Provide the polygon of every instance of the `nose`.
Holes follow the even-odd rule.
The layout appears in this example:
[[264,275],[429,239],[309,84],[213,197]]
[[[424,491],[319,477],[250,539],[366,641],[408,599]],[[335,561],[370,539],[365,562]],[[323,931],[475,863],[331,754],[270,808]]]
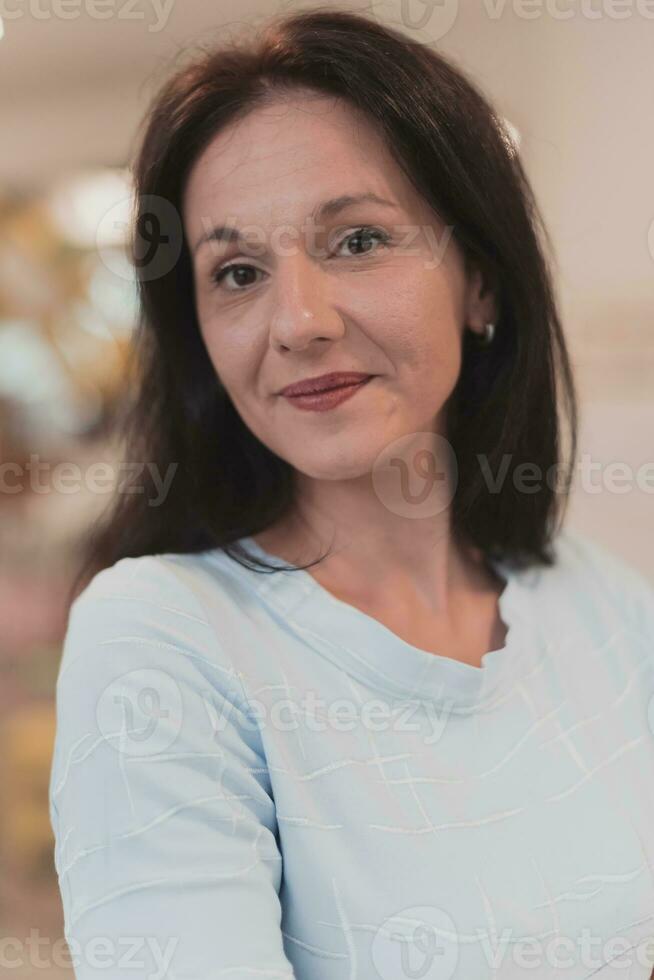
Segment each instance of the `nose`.
[[273,306],[270,317],[269,337],[271,346],[279,352],[303,350],[315,342],[321,343],[342,337],[344,330],[343,320],[338,311],[329,300],[329,290],[328,275],[306,255],[298,250],[295,254],[280,256],[275,270],[273,286],[271,291]]

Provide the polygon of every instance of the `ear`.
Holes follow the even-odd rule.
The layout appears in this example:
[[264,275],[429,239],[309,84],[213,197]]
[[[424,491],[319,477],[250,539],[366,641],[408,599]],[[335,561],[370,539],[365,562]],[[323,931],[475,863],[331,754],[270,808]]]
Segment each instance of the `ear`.
[[485,326],[489,322],[496,323],[499,312],[497,297],[497,291],[489,275],[483,273],[479,265],[468,268],[464,312],[464,327],[483,335]]

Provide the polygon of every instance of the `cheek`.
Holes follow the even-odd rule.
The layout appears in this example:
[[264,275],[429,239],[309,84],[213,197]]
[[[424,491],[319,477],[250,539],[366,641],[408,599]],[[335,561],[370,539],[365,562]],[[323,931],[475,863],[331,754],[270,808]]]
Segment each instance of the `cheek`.
[[200,331],[204,346],[215,373],[222,386],[226,389],[231,398],[238,397],[238,391],[244,386],[241,380],[242,372],[242,367],[232,345],[226,343],[223,337],[215,326],[209,325],[200,321]]
[[199,302],[197,306],[197,313],[199,328],[204,346],[218,376],[228,390],[232,387],[242,389],[255,369],[256,359],[256,351],[252,339],[252,333],[245,324],[240,324],[232,318],[211,309],[211,304]]
[[407,415],[405,423],[413,427],[426,428],[441,410],[454,390],[461,368],[461,334],[460,317],[447,283],[440,282],[436,274],[426,282],[424,273],[420,272],[407,287],[396,293],[388,302],[385,315],[379,321],[383,326],[383,337],[380,341],[393,366],[394,379],[393,386]]
[[206,350],[215,372],[221,384],[226,391],[234,407],[249,429],[260,438],[265,437],[270,418],[268,405],[264,393],[262,396],[262,380],[260,370],[260,360],[255,345],[240,342],[233,334],[205,328],[202,332]]
[[461,347],[461,328],[447,288],[443,284],[426,282],[423,274],[393,293],[384,307],[379,319],[380,329],[380,341],[399,370],[417,377],[430,374],[457,371],[460,363]]

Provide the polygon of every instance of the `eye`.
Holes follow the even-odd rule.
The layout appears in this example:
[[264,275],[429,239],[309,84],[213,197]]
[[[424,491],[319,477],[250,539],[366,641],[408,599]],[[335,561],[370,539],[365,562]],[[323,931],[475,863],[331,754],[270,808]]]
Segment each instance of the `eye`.
[[[219,285],[225,281],[227,276],[233,273],[235,278],[231,281],[236,284],[229,287],[228,291],[244,291],[249,286],[256,282],[256,278],[247,280],[249,275],[263,272],[262,270],[248,264],[240,263],[229,263],[212,273],[210,278],[214,284]],[[376,250],[367,246],[375,242],[380,246],[386,246],[391,240],[391,236],[381,229],[367,226],[362,226],[349,234],[342,240],[341,247],[348,242],[357,242],[357,254],[371,254]],[[363,251],[358,251],[359,247]]]
[[390,237],[387,233],[380,229],[367,226],[364,226],[356,229],[342,240],[341,246],[348,242],[359,242],[358,247],[362,246],[366,249],[362,252],[358,252],[358,254],[370,254],[376,250],[364,247],[371,242],[377,241],[379,245],[384,246],[390,242]]
[[263,271],[251,265],[240,263],[230,263],[214,271],[211,275],[211,280],[217,285],[221,284],[228,274],[238,272],[238,276],[235,277],[237,281],[237,286],[231,288],[227,291],[244,291],[239,287],[246,287],[253,283],[247,281],[243,282],[241,275],[244,271],[248,273],[254,272],[255,273]]

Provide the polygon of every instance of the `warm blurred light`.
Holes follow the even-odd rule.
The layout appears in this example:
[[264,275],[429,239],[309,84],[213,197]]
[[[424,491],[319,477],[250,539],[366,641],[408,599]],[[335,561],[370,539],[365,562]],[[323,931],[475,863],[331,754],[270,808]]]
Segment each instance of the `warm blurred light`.
[[0,293],[2,297],[2,313],[21,318],[26,317],[39,316],[54,306],[59,299],[58,284],[53,272],[25,248],[12,247],[10,241],[0,242]]
[[[78,247],[87,248],[121,245],[127,241],[132,210],[132,183],[127,168],[103,168],[79,173],[56,184],[48,197],[48,208],[50,216],[58,231],[68,242]],[[111,221],[106,219],[111,211]]]
[[5,34],[4,29],[4,25],[1,15],[0,18],[0,40],[4,39]]

